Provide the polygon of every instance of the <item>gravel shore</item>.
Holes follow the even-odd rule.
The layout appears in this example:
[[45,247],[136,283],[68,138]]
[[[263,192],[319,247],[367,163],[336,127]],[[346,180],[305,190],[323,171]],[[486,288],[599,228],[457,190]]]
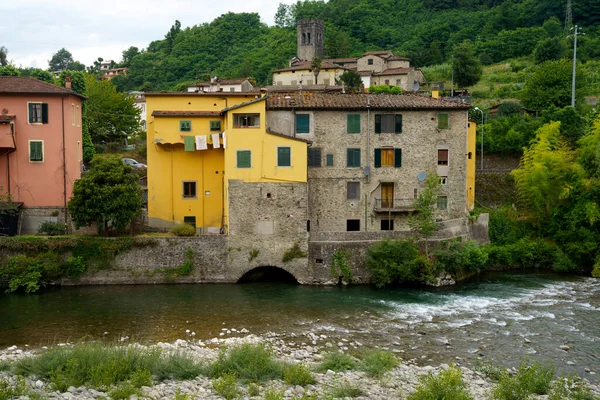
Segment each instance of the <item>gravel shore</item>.
[[[285,399],[299,399],[305,396],[313,396],[317,399],[326,398],[333,388],[340,385],[349,385],[362,389],[363,395],[357,399],[405,399],[407,395],[415,391],[421,376],[449,368],[449,364],[431,365],[418,365],[416,359],[408,360],[402,359],[401,351],[394,351],[400,361],[399,365],[380,379],[373,378],[360,371],[315,373],[316,381],[315,385],[299,386],[290,386],[281,381],[271,381],[261,384],[259,396],[249,397],[247,385],[240,384],[243,399],[262,399],[266,389],[271,387],[283,391]],[[293,363],[302,363],[313,366],[319,363],[325,352],[337,350],[346,352],[362,348],[362,344],[356,341],[343,339],[338,342],[332,340],[325,335],[306,334],[297,336],[268,333],[261,337],[250,334],[245,330],[233,331],[226,336],[237,335],[236,337],[221,337],[204,341],[193,339],[190,335],[188,340],[178,340],[172,343],[158,343],[149,347],[157,347],[166,352],[182,351],[198,360],[208,362],[215,361],[222,346],[234,346],[246,343],[263,343],[272,349],[275,356],[282,360]],[[201,376],[189,381],[164,381],[153,386],[141,388],[142,396],[132,396],[131,399],[171,400],[175,398],[176,394],[189,395],[188,399],[222,399],[214,389],[212,379]],[[30,394],[36,393],[47,399],[92,399],[109,398],[107,393],[84,387],[71,387],[64,393],[53,391],[48,383],[33,377],[26,377],[25,381]],[[466,367],[459,358],[448,362],[453,363],[461,369],[469,390],[476,400],[490,399],[489,393],[493,383],[482,373]],[[44,350],[13,346],[0,351],[0,363],[9,362],[32,356]],[[22,379],[2,371],[0,378],[11,385],[15,385]],[[600,386],[597,381],[590,383],[590,388],[596,396],[600,395]],[[123,345],[127,345],[128,338],[122,338]],[[18,399],[29,399],[31,396],[22,396]],[[69,344],[58,344],[58,346],[69,346]],[[538,396],[540,400],[548,396]]]

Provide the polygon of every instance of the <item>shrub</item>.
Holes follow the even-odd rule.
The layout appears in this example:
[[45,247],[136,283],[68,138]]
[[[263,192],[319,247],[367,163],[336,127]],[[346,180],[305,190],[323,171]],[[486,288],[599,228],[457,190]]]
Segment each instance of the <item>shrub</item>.
[[568,255],[559,249],[555,252],[556,257],[552,265],[552,269],[557,272],[573,272],[578,270],[578,266],[574,263]]
[[592,274],[592,276],[596,278],[600,278],[600,256],[596,258],[596,261],[593,267]]
[[467,390],[467,386],[463,379],[462,372],[459,368],[454,366],[442,371],[437,376],[430,373],[420,379],[420,384],[415,392],[408,396],[407,400],[438,400],[442,399],[451,400],[470,400],[473,398]]
[[0,400],[8,400],[16,398],[20,396],[24,396],[29,394],[27,383],[24,378],[19,378],[15,383],[11,385],[7,378],[0,378]]
[[181,393],[181,389],[179,388],[176,389],[174,400],[191,400],[190,396],[189,394]]
[[147,369],[138,368],[138,370],[133,373],[130,378],[130,382],[134,387],[139,388],[143,386],[152,386],[151,372]]
[[250,383],[248,386],[248,396],[252,397],[257,396],[259,395],[260,391],[260,386],[255,383]]
[[487,377],[494,381],[498,381],[500,378],[503,371],[501,368],[496,366],[490,361],[481,360],[477,359],[474,363],[475,370],[476,370],[482,373]]
[[598,398],[592,394],[587,383],[582,379],[575,375],[565,377],[560,377],[553,382],[552,385],[548,400],[595,400]]
[[270,387],[265,391],[264,396],[264,400],[283,400],[284,398],[284,391],[282,390],[278,390],[272,387]]
[[220,353],[218,358],[209,368],[208,372],[209,376],[216,377],[222,376],[226,374],[233,374],[240,379],[255,382],[276,379],[281,379],[283,376],[283,364],[275,360],[270,351],[261,344],[256,345],[244,344],[240,346],[228,349],[223,349]]
[[367,254],[366,265],[370,269],[373,281],[379,288],[397,281],[412,281],[417,280],[417,267],[414,262],[415,258],[419,255],[416,247],[413,243],[406,241],[398,241],[384,240],[369,247]]
[[381,378],[383,374],[391,370],[398,365],[398,361],[394,355],[390,352],[385,350],[373,349],[374,350],[369,350],[364,353],[361,358],[361,363],[360,368],[372,377]]
[[353,398],[363,396],[364,394],[363,390],[353,385],[346,380],[344,380],[334,387],[331,392],[331,396],[334,398],[349,398],[347,397]]
[[235,374],[231,373],[224,373],[220,378],[213,380],[213,386],[216,392],[227,400],[235,399],[241,397],[241,391],[237,385],[237,380]]
[[196,235],[196,230],[192,225],[185,223],[181,224],[179,224],[174,227],[171,229],[171,233],[179,237],[191,237]]
[[352,271],[348,265],[350,261],[351,254],[342,247],[332,254],[332,262],[330,270],[330,275],[334,278],[342,277],[343,282],[348,283],[352,283]]
[[293,246],[284,253],[282,260],[285,263],[297,258],[303,258],[307,257],[307,253],[302,251],[300,248],[298,243],[295,243]]
[[134,395],[141,396],[141,391],[129,383],[124,383],[117,386],[110,390],[108,393],[111,398],[115,400],[126,400],[130,398],[130,396]]
[[512,375],[507,370],[503,371],[498,382],[492,389],[492,398],[496,400],[522,400],[531,398],[532,394],[544,395],[548,393],[551,381],[554,374],[555,366],[545,366],[537,362],[530,365],[522,361],[516,374]]
[[295,385],[305,386],[310,384],[314,384],[316,381],[315,377],[307,366],[302,364],[292,364],[285,367],[283,371],[283,379],[286,384],[297,386]]
[[499,245],[506,244],[515,243],[522,235],[521,229],[516,221],[518,216],[515,210],[510,207],[506,207],[498,209],[490,211],[489,227],[490,243]]
[[488,259],[488,253],[474,241],[461,242],[460,240],[453,240],[443,244],[432,251],[438,269],[453,273],[460,272],[467,272],[478,271],[486,267]]
[[65,263],[60,255],[52,252],[46,252],[35,256],[17,255],[19,256],[9,257],[6,267],[0,269],[0,277],[8,278],[8,282],[9,286],[7,292],[13,292],[21,288],[27,293],[36,292],[40,287],[44,286],[65,276],[75,278],[85,269],[85,265],[81,265],[81,260],[71,258]]
[[331,370],[337,372],[341,372],[354,369],[356,366],[356,361],[350,356],[344,353],[338,352],[330,352],[325,355],[321,363],[317,366],[316,370],[319,372],[326,372],[327,370]]
[[67,227],[65,224],[51,221],[44,221],[38,229],[38,233],[42,234],[46,234],[50,236],[63,235],[67,234]]

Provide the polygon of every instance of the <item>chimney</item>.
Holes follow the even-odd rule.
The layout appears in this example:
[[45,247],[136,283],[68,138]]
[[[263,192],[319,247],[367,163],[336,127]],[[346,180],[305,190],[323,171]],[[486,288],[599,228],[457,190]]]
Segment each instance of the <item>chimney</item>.
[[439,97],[439,90],[435,89],[431,91],[432,98],[438,99]]
[[71,90],[71,85],[72,87],[71,81],[71,77],[68,77],[68,75],[65,79],[65,88]]

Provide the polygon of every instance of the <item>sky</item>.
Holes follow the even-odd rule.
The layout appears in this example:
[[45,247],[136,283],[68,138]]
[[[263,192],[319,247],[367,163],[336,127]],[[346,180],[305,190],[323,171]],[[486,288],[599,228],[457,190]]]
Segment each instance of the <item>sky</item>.
[[108,60],[120,61],[122,52],[131,46],[145,48],[151,41],[162,39],[177,19],[181,22],[182,28],[208,22],[227,12],[258,12],[264,23],[271,26],[279,3],[293,4],[295,0],[119,0],[0,0],[0,13],[3,17],[0,26],[0,45],[8,48],[8,60],[16,66],[48,69],[48,60],[60,49],[64,47],[72,53],[74,59],[90,66],[98,57]]

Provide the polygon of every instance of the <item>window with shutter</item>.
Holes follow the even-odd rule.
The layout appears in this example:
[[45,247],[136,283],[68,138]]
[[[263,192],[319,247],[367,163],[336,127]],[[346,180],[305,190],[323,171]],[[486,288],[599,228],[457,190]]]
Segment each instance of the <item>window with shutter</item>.
[[321,167],[321,149],[319,148],[309,148],[308,151],[308,166],[311,167]]
[[360,149],[358,148],[351,148],[347,149],[347,167],[360,167],[361,164],[360,159]]
[[438,129],[449,129],[449,117],[448,113],[439,113],[438,116]]
[[251,168],[251,151],[249,150],[238,150],[237,153],[237,168]]
[[439,196],[437,200],[437,208],[442,210],[446,210],[448,206],[448,200],[447,196]]
[[210,122],[210,131],[220,131],[221,129],[221,121],[215,120],[211,121]]
[[308,114],[297,114],[296,117],[296,133],[301,134],[306,134],[310,133],[310,115]]
[[402,115],[400,114],[396,114],[395,117],[395,128],[394,132],[397,134],[403,133],[402,132]]
[[360,182],[347,182],[347,199],[359,199],[360,197]]
[[402,167],[402,149],[397,148],[395,149],[394,150],[394,167],[398,168]]
[[291,165],[291,148],[289,147],[278,147],[277,150],[277,166],[280,167],[290,167]]
[[43,149],[43,141],[30,141],[29,144],[29,158],[30,162],[43,162],[44,160]]
[[334,158],[333,154],[327,154],[326,157],[326,165],[329,166],[333,166],[334,164]]
[[402,133],[402,115],[386,114],[375,114],[375,133]]
[[28,119],[29,123],[48,123],[48,104],[44,103],[28,103],[28,108],[29,114]]
[[438,160],[437,164],[441,166],[447,166],[448,164],[448,149],[438,149]]
[[381,149],[381,166],[394,166],[394,149],[392,148],[390,149]]
[[197,198],[197,182],[195,181],[183,181],[182,184],[182,197],[185,199],[193,199]]
[[347,117],[347,133],[360,133],[360,114],[348,114]]
[[377,148],[375,149],[374,150],[374,166],[375,168],[379,168],[383,165],[381,165],[382,161],[382,149]]
[[185,132],[190,132],[191,130],[191,121],[189,120],[180,120],[180,131]]

